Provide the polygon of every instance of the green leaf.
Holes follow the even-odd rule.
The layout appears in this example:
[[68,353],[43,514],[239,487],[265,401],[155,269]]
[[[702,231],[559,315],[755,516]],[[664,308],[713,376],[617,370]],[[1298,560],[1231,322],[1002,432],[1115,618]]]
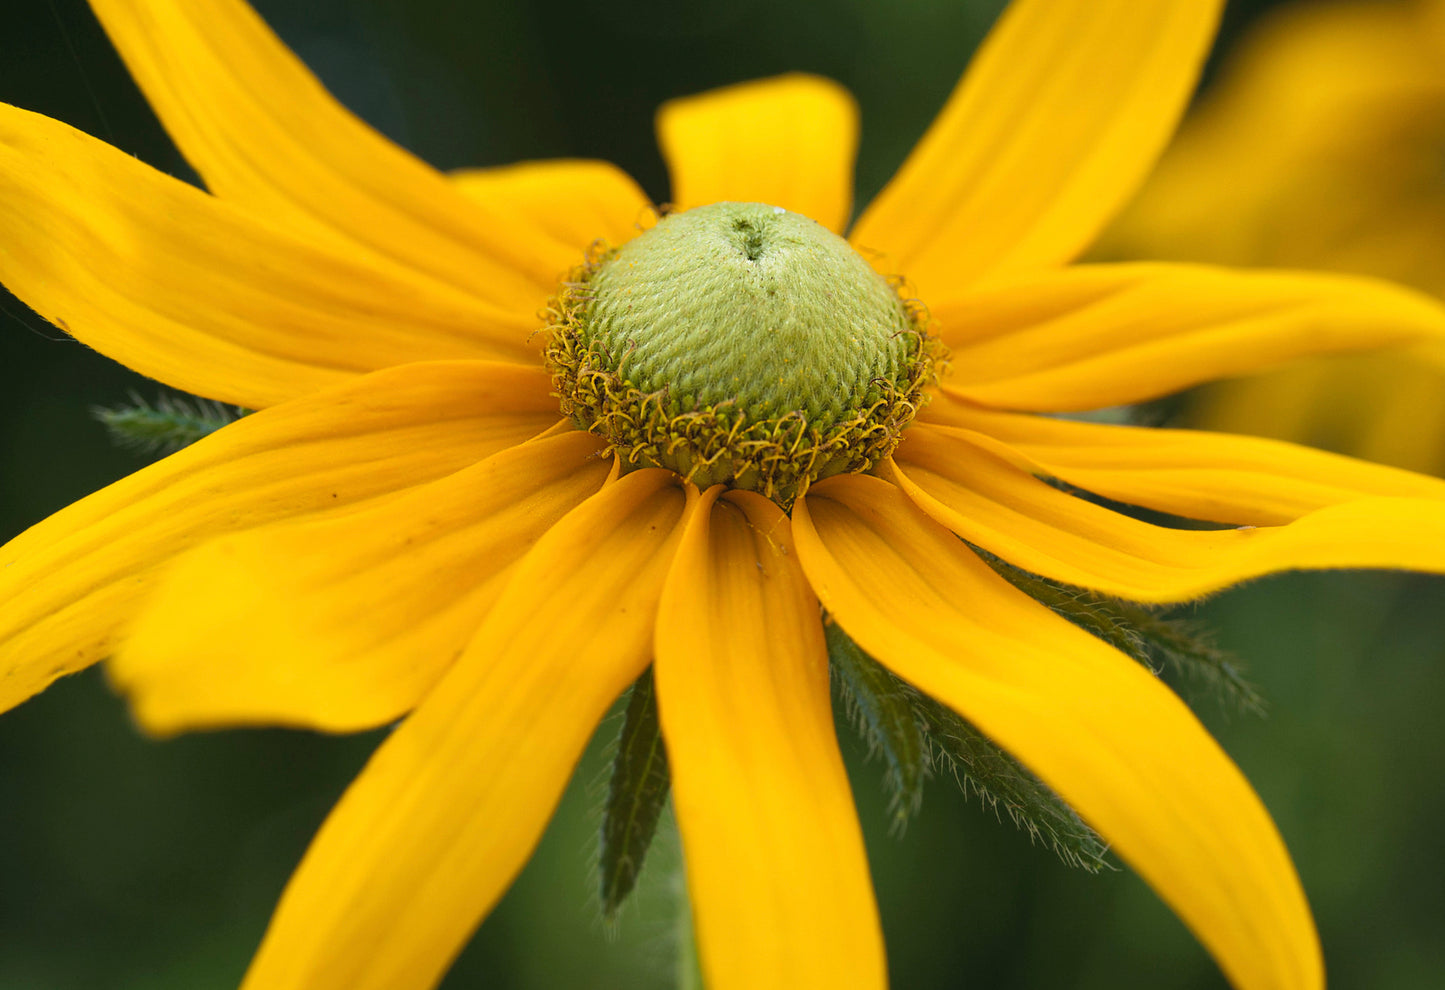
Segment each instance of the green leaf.
[[599,871],[601,902],[605,919],[613,920],[619,908],[634,888],[670,791],[670,773],[659,722],[651,668],[647,669],[632,686],[613,763],[601,829]]
[[977,795],[986,808],[1005,811],[1014,824],[1051,848],[1066,863],[1095,873],[1105,865],[1106,844],[1058,795],[960,715],[899,679],[865,652],[831,619],[825,625],[832,669],[848,703],[856,727],[871,749],[881,752],[889,766],[884,779],[892,794],[895,826],[900,825],[919,804],[923,781],[937,768],[949,769],[966,794]]
[[246,410],[199,398],[162,395],[153,405],[132,393],[131,404],[112,408],[97,407],[92,411],[117,444],[151,455],[162,455],[172,453],[201,439],[246,414]]
[[1112,598],[1034,575],[974,547],[992,568],[1017,588],[1065,618],[1145,665],[1157,675],[1167,668],[1193,682],[1209,688],[1232,707],[1255,715],[1264,712],[1264,700],[1243,674],[1239,661],[1213,644],[1206,631],[1187,620],[1174,617],[1154,606]]
[[900,832],[921,804],[923,784],[929,773],[929,747],[916,712],[916,691],[867,656],[838,625],[830,620],[824,624],[832,670],[850,720],[868,746],[870,754],[881,754],[887,767],[884,777],[894,829]]

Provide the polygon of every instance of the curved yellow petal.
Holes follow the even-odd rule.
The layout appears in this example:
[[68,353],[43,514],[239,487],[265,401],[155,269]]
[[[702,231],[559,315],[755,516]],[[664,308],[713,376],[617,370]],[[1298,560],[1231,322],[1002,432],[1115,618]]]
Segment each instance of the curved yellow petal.
[[891,182],[863,214],[850,238],[856,245],[882,253],[880,268],[907,276],[926,300],[994,275],[1065,264],[1086,247],[1140,183],[1167,142],[1192,93],[1215,30],[1221,2],[1211,0],[1014,0],[989,35],[936,121]]
[[1049,475],[1106,498],[1194,519],[1236,524],[1271,525],[1283,524],[1324,506],[1375,496],[1445,499],[1445,480],[1278,441],[1204,431],[1108,425],[981,409],[937,395],[920,416],[922,423],[967,431],[963,437],[1038,475]]
[[451,173],[451,179],[465,195],[500,209],[510,209],[569,249],[557,257],[559,275],[583,260],[587,250],[600,240],[612,248],[622,245],[655,222],[657,213],[646,195],[628,173],[608,162],[593,160],[544,160],[494,168],[461,170]]
[[109,655],[139,602],[156,583],[160,564],[209,538],[282,519],[348,512],[372,500],[448,475],[547,428],[558,419],[545,371],[473,362],[407,365],[248,416],[189,447],[58,512],[0,547],[0,711],[19,703],[58,678]]
[[1292,569],[1386,568],[1445,573],[1445,501],[1386,497],[1365,498],[1318,509],[1286,525],[1218,530],[1178,530],[1146,523],[1061,491],[957,432],[918,424],[909,431],[892,464],[879,469],[929,515],[966,540],[1022,568],[1062,582],[1137,601],[1163,602],[1188,600],[1251,578]]
[[840,234],[851,216],[854,162],[858,137],[858,111],[851,95],[835,82],[811,75],[792,74],[729,87],[664,103],[657,115],[658,138],[671,175],[673,207],[685,209],[720,201],[760,202],[806,215]]
[[1445,305],[1423,294],[1364,277],[1275,271],[1242,271],[1205,266],[1143,263],[1081,266],[1019,279],[931,305],[953,357],[947,385],[958,396],[986,405],[1035,411],[1083,410],[1150,399],[1206,381],[1276,366],[1296,357],[1445,340]]
[[493,311],[460,293],[389,266],[357,263],[262,222],[57,121],[0,104],[0,281],[40,314],[107,356],[183,390],[258,409],[375,369],[419,360],[459,358],[536,362],[536,348],[525,339],[541,323],[533,315],[501,324]]
[[1276,829],[1245,779],[1185,706],[1142,667],[1007,585],[952,535],[919,512],[898,490],[876,478],[844,476],[815,485],[793,511],[799,559],[824,605],[862,647],[917,687],[954,708],[1023,762],[1084,816],[1183,919],[1240,990],[1319,990],[1325,983],[1318,941],[1299,881]]
[[395,145],[340,105],[243,0],[91,0],[91,5],[168,132],[212,192],[341,249],[386,257],[452,284],[504,310],[531,315],[553,286],[555,246],[543,232],[461,196],[444,175]]
[[614,699],[650,661],[657,603],[680,530],[685,498],[671,473],[653,469],[631,473],[585,502],[552,528],[523,560],[465,654],[375,754],[326,821],[289,884],[243,985],[244,990],[423,990],[434,986],[476,925],[506,889],[532,851],[593,729]]
[[151,732],[164,733],[237,724],[284,724],[334,731],[353,731],[390,722],[410,710],[461,653],[500,593],[513,564],[560,518],[601,488],[610,470],[595,437],[575,431],[509,448],[468,469],[341,517],[268,526],[205,543],[168,568],[106,668],[113,681],[128,696],[138,721]]
[[826,649],[817,604],[794,554],[788,519],[776,505],[748,491],[717,498],[720,487],[707,492],[688,524],[664,590],[658,623],[655,681],[704,974],[710,990],[828,990],[887,986],[882,940],[859,824],[835,736]]

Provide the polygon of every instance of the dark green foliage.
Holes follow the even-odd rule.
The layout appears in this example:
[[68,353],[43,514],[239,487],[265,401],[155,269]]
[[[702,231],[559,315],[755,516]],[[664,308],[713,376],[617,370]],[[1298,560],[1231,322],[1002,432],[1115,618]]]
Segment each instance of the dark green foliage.
[[832,669],[854,723],[872,750],[881,753],[888,766],[885,776],[895,827],[901,827],[920,802],[923,781],[938,769],[950,771],[965,792],[977,795],[986,807],[1006,812],[1013,823],[1047,845],[1067,863],[1094,872],[1104,867],[1105,843],[1052,790],[958,714],[916,690],[874,661],[835,623],[829,622],[826,627]]
[[599,868],[600,894],[604,917],[611,920],[634,887],[670,791],[670,771],[659,722],[651,668],[636,680],[630,694],[612,768],[601,830]]
[[988,554],[979,553],[994,570],[1019,589],[1067,619],[1130,656],[1157,674],[1167,670],[1208,688],[1237,709],[1256,714],[1264,712],[1263,699],[1243,675],[1237,661],[1212,643],[1207,634],[1187,620],[1173,617],[1155,607],[1102,596],[1083,589],[1055,582],[1024,571]]
[[247,414],[245,410],[204,399],[162,395],[153,405],[133,394],[130,404],[112,408],[99,407],[93,410],[95,416],[106,428],[116,443],[148,455],[167,455],[187,446]]

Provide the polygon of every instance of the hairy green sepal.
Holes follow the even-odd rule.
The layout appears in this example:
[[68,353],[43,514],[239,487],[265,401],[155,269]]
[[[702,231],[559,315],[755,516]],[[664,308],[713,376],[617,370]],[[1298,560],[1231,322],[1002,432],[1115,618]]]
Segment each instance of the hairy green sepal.
[[611,772],[600,837],[599,879],[601,903],[605,917],[610,921],[634,888],[670,791],[670,771],[660,728],[651,668],[638,677],[631,690]]
[[871,749],[881,753],[889,768],[884,776],[897,829],[920,804],[923,781],[939,769],[951,772],[966,794],[976,795],[987,809],[1001,810],[1033,839],[1047,845],[1066,863],[1094,873],[1105,866],[1106,844],[1057,794],[960,715],[911,687],[872,659],[835,623],[829,622],[826,628],[831,667],[858,728]]
[[1205,631],[1189,621],[1171,616],[1155,607],[1104,596],[1085,589],[1049,580],[1014,566],[981,550],[979,555],[1010,583],[1063,617],[1115,647],[1158,674],[1167,669],[1210,691],[1232,707],[1251,714],[1263,714],[1265,703],[1254,686],[1245,678],[1238,660],[1215,645]]
[[918,694],[917,711],[932,747],[934,766],[950,771],[965,792],[975,792],[986,808],[1004,811],[1016,826],[1026,831],[1033,840],[1045,844],[1067,864],[1094,873],[1106,866],[1107,845],[1062,798],[959,714],[926,695]]
[[829,621],[824,625],[834,681],[840,692],[848,716],[873,755],[880,755],[886,766],[884,779],[894,831],[900,831],[921,805],[923,785],[930,769],[929,746],[918,711],[918,693],[865,654],[835,622]]
[[148,403],[138,396],[132,394],[130,404],[116,407],[96,407],[92,413],[104,426],[117,444],[151,455],[169,454],[190,445],[246,414],[246,410],[203,399],[162,395],[155,403]]
[[892,451],[921,404],[940,352],[921,306],[909,302],[842,239],[807,217],[760,203],[719,203],[663,217],[656,226],[617,250],[599,250],[570,276],[553,304],[547,357],[562,409],[579,428],[598,434],[631,466],[665,466],[702,487],[716,483],[756,490],[786,506],[813,481],[834,474],[863,471]]

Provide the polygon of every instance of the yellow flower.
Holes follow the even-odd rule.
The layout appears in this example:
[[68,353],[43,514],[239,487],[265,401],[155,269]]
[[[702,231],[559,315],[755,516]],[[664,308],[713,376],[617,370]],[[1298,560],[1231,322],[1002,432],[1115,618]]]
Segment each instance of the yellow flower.
[[[978,725],[1074,805],[1190,926],[1240,988],[1320,987],[1323,967],[1305,899],[1280,838],[1250,786],[1183,704],[1144,669],[1000,580],[969,544],[1055,580],[1150,603],[1186,600],[1257,575],[1299,567],[1386,567],[1445,572],[1445,483],[1289,445],[1229,436],[1094,425],[1034,415],[1132,402],[1312,352],[1445,337],[1445,311],[1421,296],[1367,280],[1154,264],[1069,266],[1149,169],[1187,100],[1216,25],[1216,3],[1020,0],[1006,12],[940,116],[889,186],[848,228],[856,109],[837,85],[798,75],[750,84],[664,106],[658,124],[678,210],[731,200],[770,204],[843,232],[883,272],[908,276],[953,358],[895,452],[860,472],[803,480],[790,512],[752,490],[695,487],[660,467],[621,471],[606,442],[560,417],[537,314],[596,238],[625,248],[651,205],[627,177],[606,164],[565,160],[445,178],[346,114],[240,0],[93,0],[101,20],[209,194],[169,178],[57,122],[9,107],[0,112],[0,279],[40,314],[102,352],[177,388],[260,411],[34,526],[0,552],[0,703],[12,706],[66,673],[106,657],[144,725],[158,732],[261,721],[346,731],[402,720],[334,810],[290,883],[245,983],[259,990],[431,987],[527,859],[599,717],[653,663],[703,967],[712,990],[883,986],[883,947],[858,824],[834,735],[820,607],[876,659]],[[1154,526],[1062,490],[1053,479],[1129,504],[1228,525],[1208,530]]]
[[[1440,0],[1292,4],[1265,17],[1229,60],[1219,82],[1184,126],[1139,197],[1104,239],[1107,253],[1234,264],[1317,268],[1392,278],[1439,296],[1445,295],[1445,3]],[[1286,369],[1211,386],[1190,406],[1188,422],[1312,443],[1417,470],[1445,473],[1445,347],[1435,343],[1396,353],[1302,361]]]

